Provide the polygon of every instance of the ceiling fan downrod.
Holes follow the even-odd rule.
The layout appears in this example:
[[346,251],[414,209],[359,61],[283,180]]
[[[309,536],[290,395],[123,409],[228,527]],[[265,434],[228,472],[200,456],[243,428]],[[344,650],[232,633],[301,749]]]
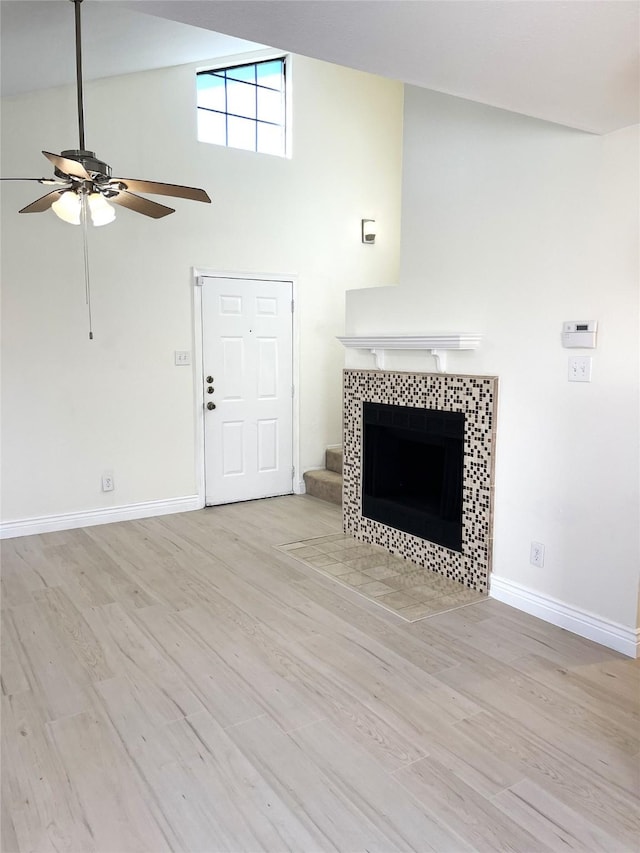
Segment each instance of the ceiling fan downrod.
[[81,36],[81,4],[84,0],[70,0],[74,3],[75,19],[75,43],[76,65],[77,104],[78,112],[79,136],[79,149],[84,152],[85,148],[84,119],[83,100],[82,59]]

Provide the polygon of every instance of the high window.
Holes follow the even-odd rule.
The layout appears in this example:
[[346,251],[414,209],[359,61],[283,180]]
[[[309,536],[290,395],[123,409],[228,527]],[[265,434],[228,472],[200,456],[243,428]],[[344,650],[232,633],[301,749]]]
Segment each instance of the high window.
[[286,66],[284,57],[269,60],[197,72],[197,87],[198,140],[204,142],[284,157],[286,153]]

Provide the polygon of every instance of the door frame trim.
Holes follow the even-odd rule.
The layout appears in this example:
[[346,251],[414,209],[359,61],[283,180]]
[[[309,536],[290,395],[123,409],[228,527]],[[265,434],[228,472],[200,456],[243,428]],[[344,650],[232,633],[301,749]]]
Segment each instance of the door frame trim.
[[304,487],[300,467],[300,446],[299,381],[299,362],[300,338],[298,300],[297,275],[216,270],[199,267],[192,267],[193,285],[193,340],[194,344],[193,375],[195,386],[194,400],[195,448],[195,465],[197,492],[201,509],[205,506],[204,403],[203,326],[202,295],[203,278],[242,279],[256,281],[281,281],[292,284],[292,297],[294,304],[292,320],[292,372],[294,391],[292,402],[292,441],[293,469],[292,486],[294,494],[304,494]]

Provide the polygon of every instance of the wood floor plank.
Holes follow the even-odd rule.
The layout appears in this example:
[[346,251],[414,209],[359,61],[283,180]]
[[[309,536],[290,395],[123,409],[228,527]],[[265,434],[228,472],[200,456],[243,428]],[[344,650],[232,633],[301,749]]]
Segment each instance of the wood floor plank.
[[[289,678],[286,669],[283,673],[280,666],[274,666],[270,657],[265,651],[269,647],[263,642],[261,646],[245,638],[242,634],[196,607],[178,614],[177,621],[208,656],[218,656],[241,683],[245,684],[261,710],[279,723],[285,731],[322,719],[326,715],[307,697],[304,683],[294,678]],[[282,662],[283,658],[276,646],[271,645],[272,655]]]
[[114,602],[114,597],[108,590],[108,574],[103,572],[87,555],[84,539],[82,545],[74,543],[67,547],[59,547],[48,551],[48,559],[54,559],[64,577],[63,587],[66,594],[80,612],[88,606],[99,606]]
[[197,639],[176,621],[175,615],[162,608],[149,608],[141,612],[139,616],[169,660],[181,670],[184,675],[186,684],[203,705],[222,726],[230,726],[263,714],[264,710],[251,689],[218,655],[202,648]]
[[[601,655],[598,661],[588,664],[582,662],[578,668],[571,667],[569,671],[580,676],[580,679],[589,684],[603,689],[614,700],[628,701],[637,707],[638,698],[640,694],[640,661],[631,661],[621,655]],[[567,660],[562,663],[567,666]]]
[[[314,539],[341,536],[341,509],[310,497],[290,496],[187,513],[3,541],[2,770],[2,849],[8,853],[156,853],[167,850],[195,853],[365,853],[462,853],[467,850],[632,852],[640,835],[640,664],[491,599],[409,624],[291,556],[279,546]],[[352,568],[366,570],[366,555]]]
[[491,620],[491,630],[495,633],[508,634],[512,640],[520,644],[530,643],[527,647],[528,652],[541,654],[560,664],[582,667],[624,659],[620,654],[606,651],[603,657],[603,646],[579,636],[567,630],[543,621],[527,613],[504,604],[494,599],[490,599],[483,605]]
[[[383,850],[421,850],[456,851],[469,849],[463,838],[439,815],[422,808],[413,797],[409,797],[397,781],[399,773],[408,772],[410,767],[392,774],[383,773],[375,760],[351,741],[329,720],[290,733],[290,738],[316,765],[326,780],[339,791],[342,799],[351,805],[353,811],[366,817],[386,839]],[[364,836],[355,849],[368,849],[368,840]],[[420,765],[420,760],[410,766]],[[395,816],[389,821],[390,812]]]
[[463,721],[460,726],[473,736],[482,737],[487,745],[498,755],[505,756],[520,767],[525,775],[566,805],[609,833],[615,828],[614,835],[622,849],[633,849],[640,835],[640,815],[638,793],[630,793],[618,786],[611,785],[582,763],[579,757],[563,750],[564,743],[543,737],[543,729],[536,732],[516,721],[501,715],[486,711],[477,717]]
[[[518,659],[517,665],[520,670],[538,682],[562,694],[577,703],[582,704],[587,700],[591,711],[614,722],[616,726],[633,736],[637,736],[640,731],[640,708],[637,700],[640,693],[640,678],[638,681],[636,695],[614,696],[610,687],[610,678],[605,683],[594,681],[586,676],[583,667],[574,670],[567,666],[560,666],[544,654],[531,654]],[[637,674],[640,676],[640,667]]]
[[20,652],[28,663],[26,673],[31,691],[36,699],[46,710],[47,718],[51,720],[88,710],[91,706],[89,687],[90,682],[79,662],[60,641],[58,636],[43,617],[36,603],[13,608],[4,618],[12,621]]
[[[230,666],[242,673],[246,681],[250,679],[258,701],[266,713],[288,730],[328,717],[332,719],[344,730],[348,730],[352,737],[378,758],[384,766],[391,770],[412,762],[423,756],[425,752],[396,730],[384,719],[368,708],[350,692],[340,687],[323,669],[313,655],[308,653],[304,643],[291,644],[270,626],[261,626],[256,644],[248,641],[257,637],[255,631],[248,631],[247,636],[240,636],[237,630],[220,633],[214,647]],[[183,611],[176,617],[201,645],[209,642],[212,634],[210,623],[203,612],[196,608],[191,611]],[[240,661],[248,656],[252,667],[257,668],[246,673]],[[298,708],[302,702],[307,710],[307,718],[301,718]],[[281,693],[276,704],[270,694],[277,689]]]
[[28,589],[33,590],[60,585],[64,578],[58,570],[55,561],[50,559],[51,546],[47,545],[44,537],[18,537],[10,546],[4,544],[0,549],[2,554],[3,570],[3,577],[18,576]]
[[502,810],[532,835],[552,850],[597,850],[606,853],[617,851],[624,853],[625,847],[613,837],[592,823],[587,816],[574,810],[529,779],[525,779],[493,797],[493,803]]
[[14,825],[13,820],[8,804],[8,796],[3,789],[2,798],[2,803],[0,819],[0,849],[6,853],[18,853],[19,849],[19,844]]
[[[262,717],[227,730],[239,749],[258,767],[261,774],[289,804],[292,811],[304,817],[309,826],[315,829],[322,839],[321,849],[383,851],[387,853],[401,849],[416,849],[405,841],[399,848],[403,830],[398,825],[390,827],[385,826],[384,795],[394,782],[380,770],[375,779],[364,780],[362,793],[351,789],[344,768],[331,765],[332,773],[325,773],[325,768],[301,741],[304,732],[310,732],[311,742],[318,733],[319,722],[286,735],[272,720]],[[427,837],[421,836],[421,850],[426,851],[438,849],[429,844]],[[372,797],[371,788],[380,785]]]
[[629,731],[627,727],[622,728],[598,713],[587,703],[580,703],[566,697],[563,692],[543,685],[515,667],[495,663],[484,668],[464,665],[438,674],[440,679],[478,703],[517,718],[535,717],[540,720],[540,725],[558,726],[581,735],[587,739],[596,737],[624,754],[636,754],[640,746],[640,731]]
[[463,720],[430,732],[429,756],[434,759],[451,774],[483,796],[490,798],[525,778],[525,772],[517,762],[510,761],[508,755],[496,752],[474,734],[469,734]]
[[[485,712],[490,709],[494,718],[517,724],[526,719],[528,729],[535,737],[554,744],[562,744],[565,754],[579,756],[583,771],[587,769],[613,785],[633,794],[640,790],[640,768],[635,757],[638,751],[635,734],[617,728],[603,715],[592,714],[585,696],[582,702],[572,702],[529,679],[513,667],[494,662],[484,664],[462,665],[448,672],[439,673],[439,677],[482,705]],[[598,743],[598,749],[593,749],[593,743]]]
[[15,626],[10,618],[1,618],[0,623],[0,643],[2,651],[2,665],[0,675],[0,682],[4,696],[29,690],[29,680],[27,674],[28,663],[16,633]]
[[135,683],[145,687],[157,696],[157,710],[162,709],[163,717],[167,722],[203,710],[203,704],[188,684],[181,669],[170,660],[144,626],[136,613],[127,612],[121,604],[114,603],[98,608],[92,608],[85,613],[87,621],[100,644],[111,674],[125,675]]
[[378,713],[409,740],[428,753],[431,733],[439,728],[449,726],[451,722],[478,713],[481,707],[454,690],[444,691],[435,678],[400,660],[393,652],[385,651],[371,640],[367,646],[334,641],[324,637],[311,639],[304,642],[305,647],[311,651],[343,688],[348,689],[368,708]]
[[83,821],[91,835],[96,850],[103,851],[129,850],[133,853],[147,853],[151,850],[161,853],[172,849],[171,838],[166,836],[153,815],[126,761],[112,739],[110,730],[96,713],[82,713],[54,721],[48,724],[52,737],[81,807]]
[[13,840],[7,843],[16,845],[1,848],[7,852],[52,850],[98,852],[90,831],[84,821],[76,790],[71,785],[46,727],[46,716],[35,696],[29,691],[2,698],[2,768],[3,830],[8,832]]
[[66,594],[64,588],[56,587],[35,592],[33,596],[39,611],[63,647],[70,650],[86,672],[91,681],[109,678],[114,674],[108,665],[102,648],[85,619]]
[[326,849],[322,835],[304,817],[294,813],[254,765],[236,746],[226,731],[221,728],[209,714],[202,713],[170,725],[168,729],[183,763],[189,768],[194,783],[190,790],[190,797],[199,799],[208,810],[215,811],[223,829],[215,844],[209,845],[218,849],[274,850],[291,851]]
[[496,850],[543,851],[552,849],[547,847],[489,800],[448,772],[446,768],[433,758],[427,757],[406,768],[396,771],[394,776],[410,793],[420,801],[429,815],[436,815],[453,831],[475,850],[491,853]]

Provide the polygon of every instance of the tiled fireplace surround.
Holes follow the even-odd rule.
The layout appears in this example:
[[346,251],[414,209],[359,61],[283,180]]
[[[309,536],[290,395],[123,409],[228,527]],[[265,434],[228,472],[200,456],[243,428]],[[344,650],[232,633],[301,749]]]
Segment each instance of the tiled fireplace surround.
[[[487,593],[491,565],[494,458],[498,379],[493,377],[346,369],[343,382],[344,402],[343,524],[345,532],[364,542],[376,544],[431,571],[458,581],[468,588]],[[463,493],[463,519],[462,552],[457,552],[363,516],[361,509],[362,479],[363,402],[370,402],[461,413],[465,414]]]

